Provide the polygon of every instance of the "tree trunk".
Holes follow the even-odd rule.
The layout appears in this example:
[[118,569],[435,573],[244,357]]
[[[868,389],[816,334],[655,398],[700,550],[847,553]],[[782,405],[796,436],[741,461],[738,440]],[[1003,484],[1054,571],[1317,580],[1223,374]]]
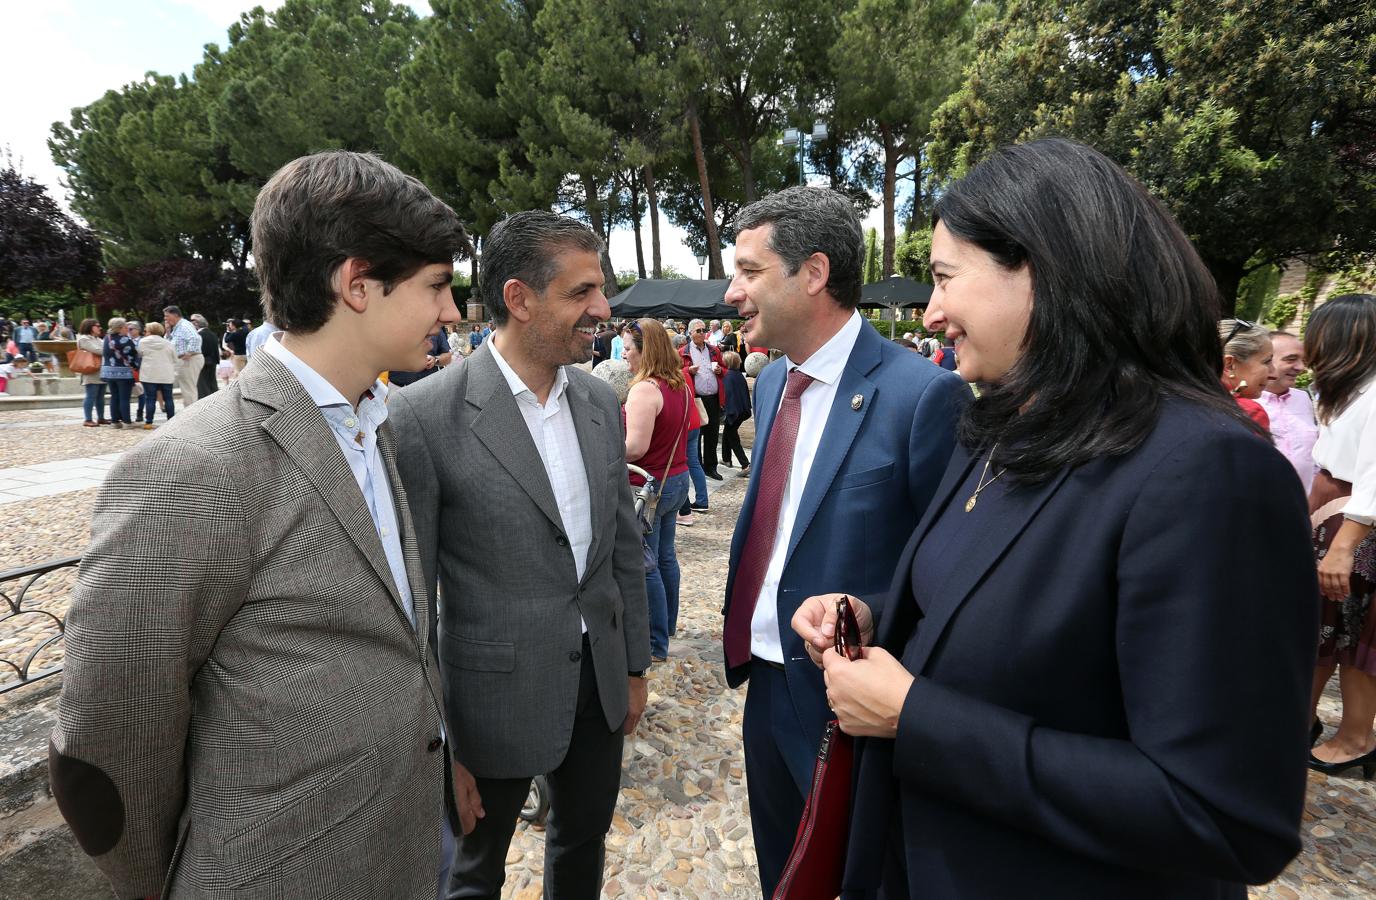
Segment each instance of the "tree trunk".
[[894,272],[895,245],[895,209],[896,177],[899,155],[891,129],[886,125],[880,125],[884,151],[883,198],[883,238],[882,275],[886,278]]
[[656,184],[651,164],[645,164],[644,169],[644,179],[650,214],[652,253],[652,277],[656,279],[662,278],[661,248],[659,224],[659,215]]
[[1245,272],[1246,261],[1218,260],[1206,260],[1206,264],[1217,285],[1221,318],[1231,318],[1235,311],[1239,286]]
[[[582,178],[590,224],[595,233],[605,238],[608,233],[604,225],[602,202],[598,194],[596,180],[585,174]],[[604,276],[603,294],[609,298],[615,296],[618,291],[614,269],[607,249],[601,255],[601,266]]]
[[922,202],[922,150],[920,145],[914,154],[914,168],[913,175],[914,189],[913,200],[906,233],[911,234],[918,226],[919,221],[923,218]]
[[695,161],[701,188],[704,219],[704,229],[707,242],[707,254],[710,279],[720,279],[725,277],[724,268],[721,255],[720,241],[711,194],[711,190],[703,146],[699,120],[695,104],[690,104],[688,110],[688,118]]
[[753,172],[753,155],[751,146],[746,145],[745,151],[740,157],[740,168],[744,191],[744,205],[749,205],[757,199],[756,187]]
[[640,280],[647,277],[646,272],[641,229],[641,220],[639,196],[639,184],[635,174],[631,172],[631,176],[628,180],[630,196],[637,265],[637,275]]

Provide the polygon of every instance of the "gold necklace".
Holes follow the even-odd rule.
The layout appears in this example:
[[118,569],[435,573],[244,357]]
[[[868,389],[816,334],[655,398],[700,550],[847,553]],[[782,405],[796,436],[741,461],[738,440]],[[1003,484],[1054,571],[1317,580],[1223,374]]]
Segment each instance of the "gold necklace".
[[997,449],[997,442],[990,452],[974,492],[967,501],[964,508],[967,514],[975,508],[980,492],[991,485],[1007,471],[1006,467],[986,482],[985,478],[988,473],[993,454]]

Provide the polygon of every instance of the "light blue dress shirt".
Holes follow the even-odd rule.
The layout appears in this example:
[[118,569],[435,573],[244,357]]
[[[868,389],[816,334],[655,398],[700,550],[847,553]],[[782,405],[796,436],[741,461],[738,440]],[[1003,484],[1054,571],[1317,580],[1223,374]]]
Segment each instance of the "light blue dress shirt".
[[377,430],[388,417],[385,402],[388,387],[377,381],[354,409],[338,390],[282,344],[275,336],[263,342],[262,349],[277,358],[298,380],[324,416],[363,495],[383,548],[393,580],[413,629],[416,622],[412,595],[407,577],[394,500],[386,468],[377,448]]
[[245,355],[249,359],[257,349],[261,348],[270,336],[281,331],[269,321],[265,321],[258,326],[251,330],[246,338],[246,344]]

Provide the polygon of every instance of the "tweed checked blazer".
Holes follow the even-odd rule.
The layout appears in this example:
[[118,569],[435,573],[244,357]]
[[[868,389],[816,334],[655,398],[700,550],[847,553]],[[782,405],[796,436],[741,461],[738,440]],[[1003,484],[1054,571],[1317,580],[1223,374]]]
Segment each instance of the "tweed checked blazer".
[[[121,896],[272,898],[434,897],[445,804],[445,754],[440,751],[441,697],[426,604],[417,601],[415,629],[404,611],[365,501],[322,414],[294,376],[273,356],[259,353],[233,386],[203,400],[118,461],[101,491],[67,622],[66,671],[50,755],[54,794],[83,849],[93,856]],[[393,439],[385,423],[377,442],[390,475],[412,595],[424,598],[418,551],[396,470]]]
[[586,622],[603,712],[610,730],[622,727],[628,708],[628,670],[642,670],[650,664],[648,622],[641,543],[624,459],[624,434],[618,401],[608,384],[570,365],[564,401],[570,404],[588,481],[593,537],[581,583],[547,473],[512,392],[486,342],[465,362],[392,394],[388,408],[399,446],[398,464],[414,518],[428,598],[434,603],[437,580],[441,591],[438,646],[454,757],[478,777],[522,778],[552,771],[566,755],[573,728],[580,676],[581,618]]

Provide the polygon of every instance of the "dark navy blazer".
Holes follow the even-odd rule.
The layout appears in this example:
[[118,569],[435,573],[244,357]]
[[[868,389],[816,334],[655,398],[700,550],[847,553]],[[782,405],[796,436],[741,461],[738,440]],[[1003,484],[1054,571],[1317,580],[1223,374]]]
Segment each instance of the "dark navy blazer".
[[917,675],[900,717],[897,740],[859,740],[846,897],[876,889],[894,825],[900,820],[905,879],[888,866],[884,896],[935,898],[1034,896],[1065,898],[1243,898],[1243,885],[1272,879],[1297,852],[1305,790],[1309,696],[1317,643],[1318,591],[1303,490],[1284,456],[1234,420],[1180,401],[1166,401],[1154,431],[1134,452],[1102,458],[998,498],[1007,513],[932,595],[913,598],[911,569],[915,551],[947,508],[956,516],[965,497],[953,493],[978,462],[959,447],[931,507],[904,552],[875,639]]
[[[961,410],[971,397],[967,384],[926,359],[881,337],[870,325],[864,323],[841,376],[821,442],[812,465],[793,528],[777,597],[779,627],[790,694],[803,729],[818,745],[829,715],[822,678],[790,624],[793,614],[806,597],[825,592],[845,592],[875,602],[883,599],[903,545],[928,505],[954,448],[954,428]],[[751,477],[732,542],[724,612],[729,608],[737,566],[753,512],[769,436],[786,380],[786,358],[770,364],[757,379],[754,398],[756,431]],[[727,670],[728,682],[734,687],[747,680],[749,665]]]

